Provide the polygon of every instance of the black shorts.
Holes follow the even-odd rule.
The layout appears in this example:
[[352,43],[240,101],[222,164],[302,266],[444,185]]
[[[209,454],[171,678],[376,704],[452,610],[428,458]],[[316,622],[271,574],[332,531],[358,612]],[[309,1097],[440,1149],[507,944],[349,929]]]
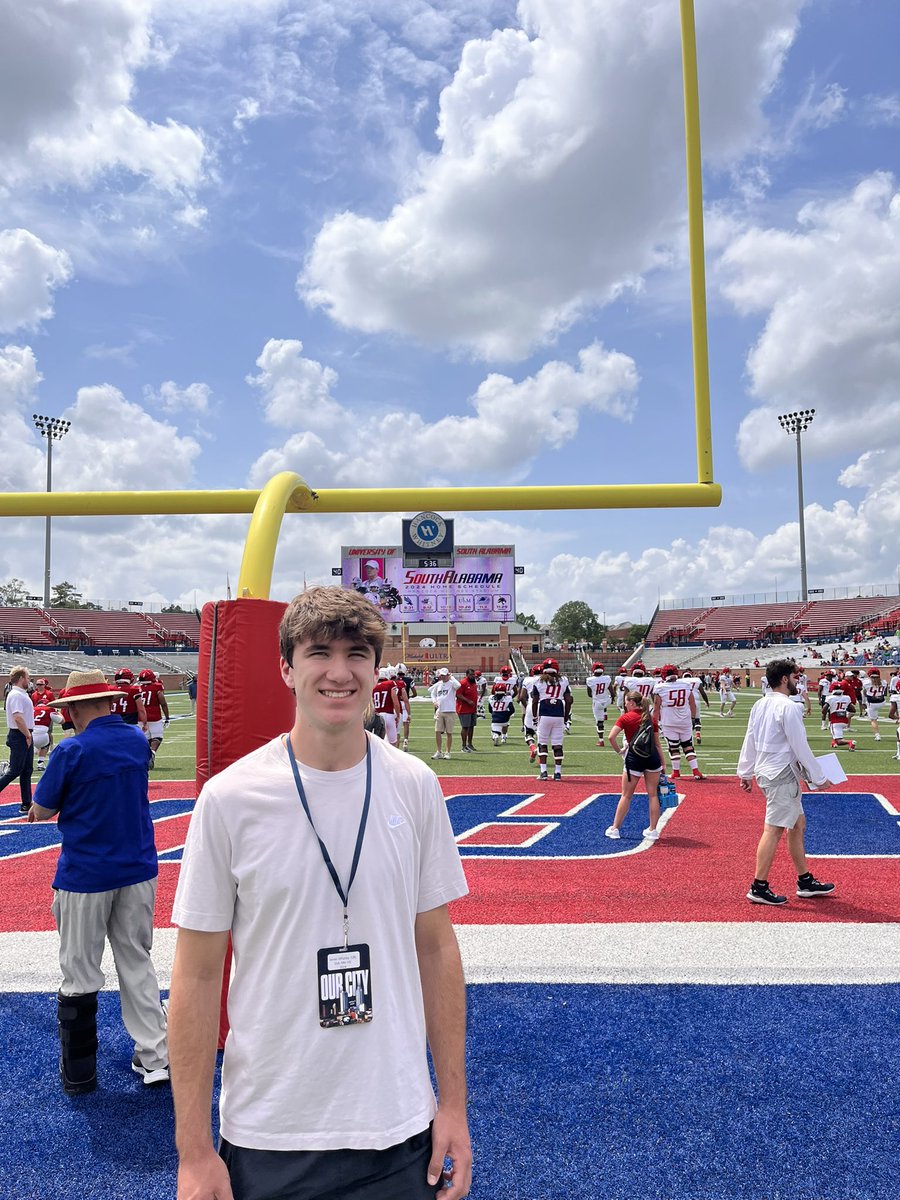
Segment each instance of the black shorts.
[[235,1147],[222,1138],[219,1153],[229,1169],[234,1200],[435,1200],[443,1185],[429,1186],[425,1177],[431,1154],[431,1128],[385,1150],[273,1151]]
[[626,754],[624,764],[629,776],[636,776],[646,772],[660,771],[662,767],[662,762],[654,745],[652,755],[648,758],[639,758],[631,754],[629,750]]
[[471,728],[475,726],[477,717],[477,713],[457,713],[461,728]]

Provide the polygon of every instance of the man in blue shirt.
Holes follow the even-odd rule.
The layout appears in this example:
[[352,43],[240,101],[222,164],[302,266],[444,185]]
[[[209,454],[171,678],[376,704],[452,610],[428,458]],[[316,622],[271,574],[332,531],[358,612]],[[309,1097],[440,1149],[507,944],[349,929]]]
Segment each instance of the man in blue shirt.
[[118,695],[99,670],[70,673],[66,688],[52,705],[66,705],[78,736],[63,741],[53,753],[35,794],[28,820],[41,822],[57,815],[62,844],[55,878],[52,910],[60,936],[60,964],[64,980],[58,996],[58,1020],[61,1049],[60,1074],[64,1091],[73,1096],[96,1088],[96,995],[105,982],[101,964],[105,941],[109,939],[119,977],[123,1020],[136,1045],[131,1067],[148,1085],[169,1082],[165,1013],[160,1003],[159,986],[150,955],[158,868],[148,796],[149,745],[143,733],[110,712],[110,700]]

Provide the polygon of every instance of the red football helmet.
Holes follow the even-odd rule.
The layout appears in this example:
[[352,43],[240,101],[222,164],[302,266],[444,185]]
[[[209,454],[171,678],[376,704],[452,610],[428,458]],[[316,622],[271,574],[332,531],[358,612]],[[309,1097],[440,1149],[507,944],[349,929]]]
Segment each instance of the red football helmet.
[[876,668],[870,668],[867,673],[869,677],[880,677],[880,671]]
[[552,658],[548,658],[543,661],[542,668],[543,671],[551,671],[558,674],[559,672],[559,666],[558,661]]
[[594,662],[592,665],[592,670],[595,674],[603,672],[603,664],[599,662]]
[[844,687],[842,681],[835,681],[830,684],[829,691],[832,692],[837,692],[844,693]]
[[536,664],[531,667],[530,672],[532,676],[536,676],[540,674],[542,669],[541,665]]
[[678,674],[677,667],[671,664],[663,667],[662,673],[665,678],[671,678],[669,677],[677,678]]
[[130,683],[134,681],[134,674],[130,668],[124,667],[116,670],[114,677],[116,681],[121,680],[125,680]]
[[138,675],[139,682],[156,682],[156,675],[151,669],[145,668],[140,671]]
[[512,674],[511,669],[507,666],[505,666],[500,669],[500,672],[499,672],[502,677],[507,678]]

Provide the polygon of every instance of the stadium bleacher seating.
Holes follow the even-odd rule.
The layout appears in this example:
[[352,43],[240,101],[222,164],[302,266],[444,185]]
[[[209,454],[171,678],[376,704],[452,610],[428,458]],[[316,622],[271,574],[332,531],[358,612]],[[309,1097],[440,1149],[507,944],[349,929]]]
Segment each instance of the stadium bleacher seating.
[[36,649],[53,647],[69,649],[88,647],[143,650],[187,648],[196,649],[199,643],[200,622],[194,613],[145,614],[132,611],[55,608],[47,610],[29,607],[0,607],[0,647],[20,645]]
[[900,614],[895,597],[880,596],[817,601],[743,605],[722,605],[708,608],[660,609],[655,616],[647,637],[648,645],[657,646],[694,644],[745,643],[770,640],[791,641],[847,636],[852,631],[864,625],[874,627],[890,613],[895,618]]

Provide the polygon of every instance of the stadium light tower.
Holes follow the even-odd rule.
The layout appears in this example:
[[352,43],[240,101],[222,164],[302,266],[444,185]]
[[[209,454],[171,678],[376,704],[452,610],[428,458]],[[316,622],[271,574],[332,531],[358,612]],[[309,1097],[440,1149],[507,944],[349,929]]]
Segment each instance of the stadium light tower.
[[784,432],[796,436],[798,494],[799,510],[800,561],[801,573],[801,597],[803,604],[808,601],[807,569],[805,535],[801,442],[801,435],[811,424],[815,414],[815,409],[808,409],[777,416]]
[[[47,493],[52,492],[52,447],[54,440],[60,441],[70,429],[71,422],[57,418],[33,413],[33,421],[40,434],[47,439]],[[43,605],[45,609],[49,609],[50,603],[51,524],[51,517],[47,514],[45,532],[45,560]]]

